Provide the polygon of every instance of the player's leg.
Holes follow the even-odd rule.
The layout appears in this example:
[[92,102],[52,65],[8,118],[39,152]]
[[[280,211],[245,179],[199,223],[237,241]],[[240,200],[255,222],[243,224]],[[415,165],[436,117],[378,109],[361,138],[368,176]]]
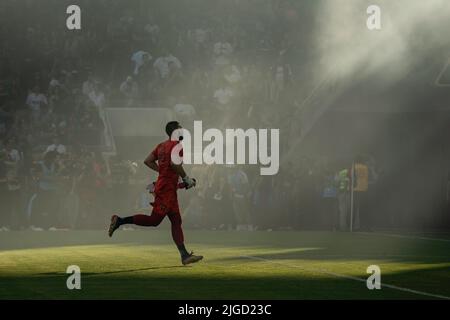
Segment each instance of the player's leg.
[[175,211],[177,212],[172,212],[168,214],[171,224],[172,237],[180,253],[182,264],[185,265],[197,262],[203,259],[203,256],[199,256],[195,255],[191,252],[189,253],[185,247],[184,242],[184,235],[183,235],[181,215],[180,215],[179,211]]
[[119,228],[122,225],[128,224],[132,224],[142,226],[152,226],[154,227],[159,225],[166,215],[168,211],[168,208],[166,204],[167,200],[161,197],[155,197],[155,201],[153,203],[153,208],[152,213],[150,216],[142,214],[138,214],[131,216],[122,218],[114,214],[111,219],[111,223],[109,229],[109,236],[111,237],[115,230]]
[[160,214],[154,211],[150,216],[143,214],[137,214],[132,216],[124,217],[122,218],[116,215],[112,216],[108,234],[111,237],[115,230],[116,230],[122,225],[128,224],[132,224],[142,226],[152,226],[154,227],[159,225],[166,215]]

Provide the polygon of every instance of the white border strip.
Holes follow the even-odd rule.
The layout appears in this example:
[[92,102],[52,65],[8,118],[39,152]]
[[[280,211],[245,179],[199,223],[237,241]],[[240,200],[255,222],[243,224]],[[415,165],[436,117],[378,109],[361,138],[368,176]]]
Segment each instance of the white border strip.
[[[241,256],[242,258],[276,264],[289,267],[298,268],[309,272],[316,273],[320,273],[330,275],[335,277],[347,279],[366,283],[366,279],[356,277],[342,274],[333,272],[323,269],[315,269],[317,268],[311,269],[307,268],[296,265],[288,264],[273,260],[252,256]],[[439,295],[425,292],[406,288],[388,284],[383,284],[382,282],[382,287],[385,287],[405,292],[426,296],[441,299],[450,300],[450,297],[448,296]]]

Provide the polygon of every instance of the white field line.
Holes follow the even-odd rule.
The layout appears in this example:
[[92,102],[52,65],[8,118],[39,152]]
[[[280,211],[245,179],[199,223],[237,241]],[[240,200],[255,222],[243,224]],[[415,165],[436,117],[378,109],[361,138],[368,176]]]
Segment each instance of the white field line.
[[[316,273],[320,273],[333,276],[335,277],[347,279],[366,283],[366,279],[356,277],[338,273],[329,271],[324,269],[319,269],[317,268],[311,269],[296,265],[284,263],[278,261],[252,256],[240,256],[243,258],[275,264],[290,267],[301,269],[305,271]],[[382,283],[382,287],[385,287],[405,292],[426,296],[441,299],[450,300],[450,297],[411,289]]]

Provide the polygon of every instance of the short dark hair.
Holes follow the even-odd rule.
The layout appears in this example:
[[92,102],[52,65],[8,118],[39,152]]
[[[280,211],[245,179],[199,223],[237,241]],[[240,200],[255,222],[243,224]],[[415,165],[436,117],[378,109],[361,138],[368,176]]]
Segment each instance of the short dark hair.
[[176,129],[177,129],[181,126],[180,125],[178,121],[171,121],[166,124],[165,131],[170,138],[172,134]]

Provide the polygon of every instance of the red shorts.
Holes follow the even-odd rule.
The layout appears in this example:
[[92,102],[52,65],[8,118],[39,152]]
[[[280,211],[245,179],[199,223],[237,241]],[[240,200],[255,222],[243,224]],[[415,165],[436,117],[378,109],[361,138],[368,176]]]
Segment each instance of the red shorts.
[[160,195],[155,195],[155,200],[153,204],[153,209],[152,213],[160,214],[165,216],[169,213],[175,213],[180,214],[176,191],[175,192],[171,192],[159,194]]

